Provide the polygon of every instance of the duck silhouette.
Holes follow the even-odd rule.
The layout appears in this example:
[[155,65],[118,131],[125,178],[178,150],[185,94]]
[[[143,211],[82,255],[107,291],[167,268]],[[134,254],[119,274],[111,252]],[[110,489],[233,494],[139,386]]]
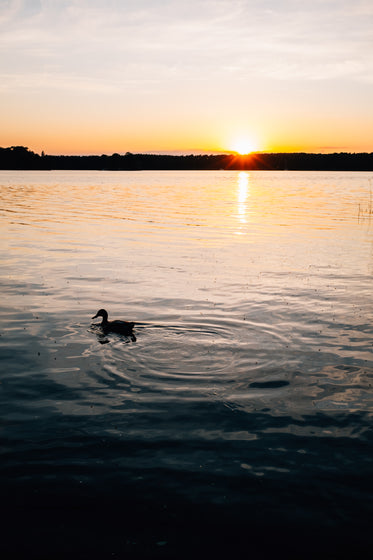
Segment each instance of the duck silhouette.
[[133,336],[132,330],[133,330],[135,324],[132,322],[130,322],[119,320],[108,321],[108,312],[104,309],[100,309],[92,319],[94,319],[98,317],[102,317],[102,322],[98,325],[101,327],[105,334],[109,332],[113,332],[129,336],[131,335]]

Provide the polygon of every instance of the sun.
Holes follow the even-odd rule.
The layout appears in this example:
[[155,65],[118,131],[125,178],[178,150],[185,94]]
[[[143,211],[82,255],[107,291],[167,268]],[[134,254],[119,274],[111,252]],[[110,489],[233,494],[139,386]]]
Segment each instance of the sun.
[[241,155],[245,155],[255,151],[257,150],[257,148],[253,140],[243,137],[236,140],[232,143],[231,150]]

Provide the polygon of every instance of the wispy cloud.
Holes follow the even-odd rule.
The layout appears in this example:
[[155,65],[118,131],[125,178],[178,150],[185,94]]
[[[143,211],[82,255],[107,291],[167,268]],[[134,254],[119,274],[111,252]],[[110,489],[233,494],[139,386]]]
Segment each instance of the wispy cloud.
[[103,78],[116,82],[116,72],[130,73],[134,80],[145,74],[152,80],[157,76],[164,80],[210,78],[224,80],[226,70],[230,78],[265,76],[272,79],[328,79],[335,78],[364,79],[372,73],[373,36],[371,32],[373,20],[373,5],[367,2],[324,1],[306,4],[291,0],[266,1],[216,0],[180,2],[176,1],[148,1],[142,0],[119,2],[112,0],[101,1],[71,0],[66,2],[16,0],[7,3],[0,24],[0,47],[3,53],[2,67],[9,75],[13,70],[29,73],[40,71],[40,66],[50,72],[88,75],[98,81]]

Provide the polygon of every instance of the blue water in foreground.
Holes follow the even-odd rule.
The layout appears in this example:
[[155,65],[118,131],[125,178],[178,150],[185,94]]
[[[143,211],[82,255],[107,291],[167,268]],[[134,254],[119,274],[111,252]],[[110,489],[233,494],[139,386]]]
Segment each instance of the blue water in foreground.
[[[373,317],[372,294],[373,250],[372,173],[270,172],[46,172],[0,171],[1,294],[0,313],[0,439],[0,476],[2,523],[1,558],[187,558],[203,553],[207,558],[222,555],[234,558],[356,558],[370,551],[372,515],[372,447]],[[109,311],[109,317],[135,321],[136,341],[116,334],[103,334],[90,320],[102,306]]]

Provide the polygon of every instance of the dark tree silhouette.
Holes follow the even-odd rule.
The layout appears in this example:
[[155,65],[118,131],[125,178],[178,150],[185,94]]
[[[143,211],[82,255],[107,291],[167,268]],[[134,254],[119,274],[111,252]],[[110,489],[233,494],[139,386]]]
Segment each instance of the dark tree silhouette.
[[6,148],[0,148],[0,169],[43,169],[120,170],[262,170],[300,170],[373,171],[373,153],[342,153],[322,154],[300,153],[254,153],[242,156],[237,154],[199,155],[188,155],[184,156],[145,154],[134,154],[127,151],[123,156],[116,152],[109,156],[104,154],[100,156],[59,156],[45,155],[44,150],[40,156],[23,146],[13,146]]

